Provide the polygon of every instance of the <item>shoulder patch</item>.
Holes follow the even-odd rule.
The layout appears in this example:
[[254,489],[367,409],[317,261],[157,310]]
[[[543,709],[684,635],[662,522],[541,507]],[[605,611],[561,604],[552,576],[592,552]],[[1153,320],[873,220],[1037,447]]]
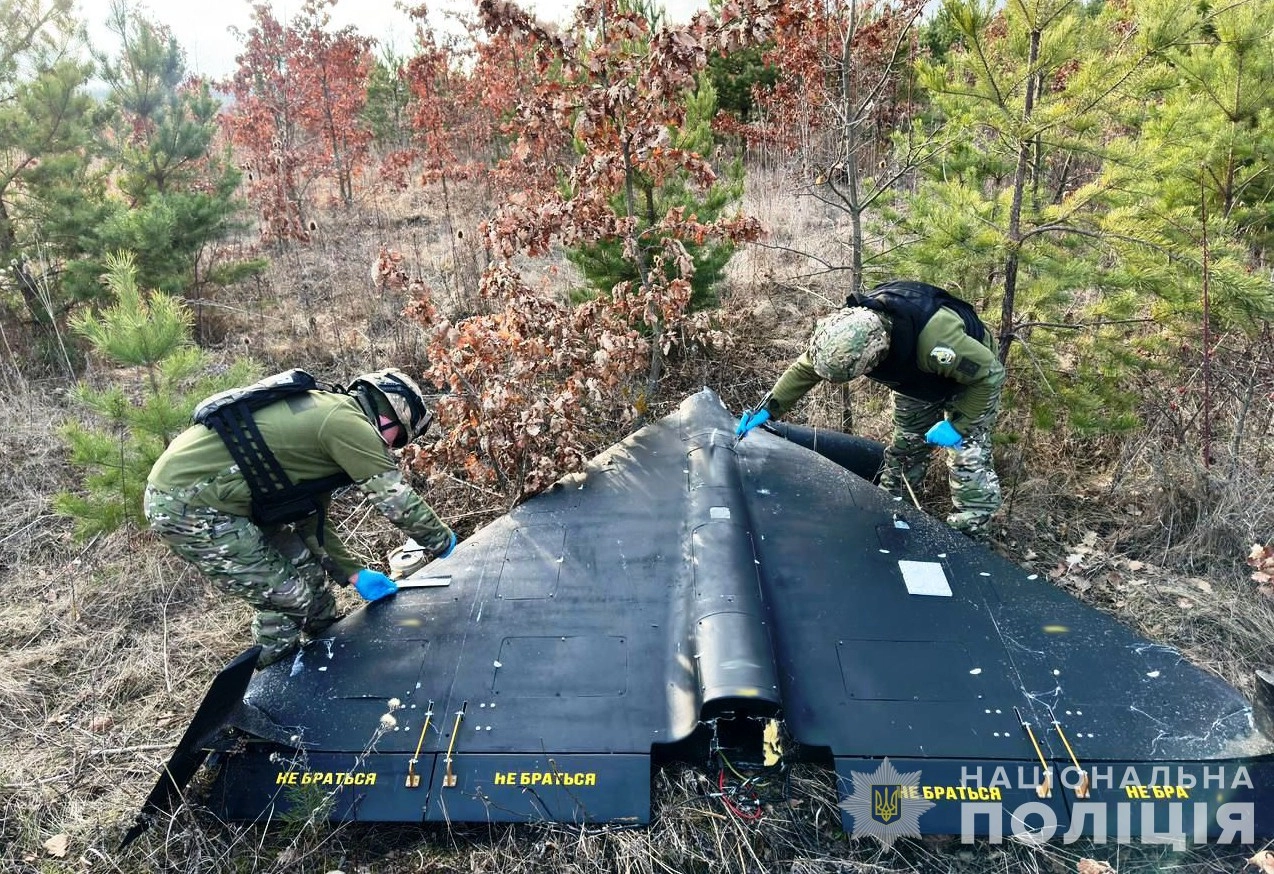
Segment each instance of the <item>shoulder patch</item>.
[[979,365],[974,361],[966,357],[957,365],[956,370],[971,377],[977,375],[980,369]]
[[945,346],[937,346],[930,353],[933,358],[942,366],[949,366],[955,362],[957,357],[954,350]]

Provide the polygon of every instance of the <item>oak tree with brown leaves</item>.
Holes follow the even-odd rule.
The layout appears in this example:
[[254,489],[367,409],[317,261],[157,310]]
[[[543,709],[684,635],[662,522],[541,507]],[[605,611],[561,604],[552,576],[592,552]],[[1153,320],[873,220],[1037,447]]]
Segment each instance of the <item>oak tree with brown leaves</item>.
[[[455,464],[515,502],[578,466],[599,446],[594,422],[634,422],[643,419],[658,389],[665,356],[682,346],[718,340],[705,315],[688,313],[694,264],[685,244],[715,240],[742,242],[759,236],[759,223],[740,214],[704,221],[684,208],[672,208],[642,228],[636,219],[638,178],[657,186],[673,177],[707,189],[717,177],[707,157],[672,145],[668,132],[684,120],[685,102],[711,51],[753,44],[759,25],[730,3],[720,20],[701,13],[687,26],[651,31],[647,18],[615,0],[597,0],[581,5],[571,26],[561,32],[547,30],[514,4],[484,0],[478,11],[489,38],[527,47],[534,64],[504,129],[511,138],[510,153],[493,171],[509,190],[484,226],[485,239],[495,261],[481,279],[486,313],[455,323],[438,319],[428,289],[419,292],[413,315],[435,331],[428,377],[452,392],[438,407],[444,438],[415,457],[416,468],[438,471]],[[511,264],[516,257],[544,257],[560,246],[617,239],[634,264],[636,278],[587,303],[571,306],[529,288]]]
[[262,239],[275,242],[309,239],[312,201],[323,193],[315,183],[327,181],[338,200],[348,205],[352,201],[354,180],[363,165],[372,135],[361,118],[371,69],[370,40],[349,27],[331,33],[326,9],[336,0],[306,0],[299,14],[285,27],[264,2],[253,7],[254,23],[246,35],[237,70],[225,86],[235,99],[224,120],[233,143],[243,160],[249,179],[249,197],[259,211]]

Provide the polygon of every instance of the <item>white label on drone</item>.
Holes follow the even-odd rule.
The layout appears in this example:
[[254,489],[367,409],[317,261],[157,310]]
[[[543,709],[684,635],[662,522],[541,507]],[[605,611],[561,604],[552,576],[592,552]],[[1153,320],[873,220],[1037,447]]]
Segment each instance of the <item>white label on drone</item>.
[[898,563],[909,594],[927,596],[952,597],[952,591],[941,564],[936,562],[923,562],[900,560]]

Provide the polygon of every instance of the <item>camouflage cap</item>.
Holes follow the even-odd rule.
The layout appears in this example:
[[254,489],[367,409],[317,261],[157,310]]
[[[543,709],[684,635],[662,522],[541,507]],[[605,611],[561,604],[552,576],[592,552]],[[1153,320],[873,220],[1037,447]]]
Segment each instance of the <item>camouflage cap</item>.
[[887,352],[889,345],[889,333],[881,318],[874,312],[863,307],[847,307],[833,312],[817,322],[810,340],[809,353],[815,372],[824,379],[833,382],[844,382],[864,374],[877,365]]

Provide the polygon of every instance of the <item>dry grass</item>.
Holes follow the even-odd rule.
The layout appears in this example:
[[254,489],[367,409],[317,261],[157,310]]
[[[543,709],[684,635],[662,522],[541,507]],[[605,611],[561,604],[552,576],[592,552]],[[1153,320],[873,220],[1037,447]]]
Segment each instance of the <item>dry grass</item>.
[[[247,643],[248,610],[221,597],[144,533],[130,532],[78,544],[49,504],[52,494],[73,484],[62,449],[49,428],[65,413],[58,384],[32,384],[8,361],[0,375],[7,402],[0,406],[0,502],[0,561],[7,596],[0,606],[0,809],[0,871],[345,872],[800,872],[1070,872],[1084,856],[1105,860],[1119,871],[1240,871],[1243,857],[1212,849],[1177,855],[1147,847],[970,845],[948,840],[903,841],[890,850],[845,838],[828,773],[797,768],[783,785],[771,787],[764,818],[749,824],[728,812],[700,772],[674,768],[654,775],[654,816],[650,827],[492,826],[411,827],[276,823],[268,829],[215,823],[204,812],[182,809],[121,854],[117,845],[217,670]],[[1274,481],[1268,471],[1202,469],[1144,436],[1136,451],[1115,447],[1107,464],[1037,438],[1009,412],[1005,425],[1024,437],[999,451],[1010,498],[1002,520],[1000,549],[1071,591],[1250,691],[1252,668],[1274,662],[1274,605],[1258,596],[1241,563],[1248,544],[1274,533]],[[425,355],[422,332],[398,318],[402,296],[373,289],[368,271],[381,245],[396,246],[439,293],[445,312],[459,318],[478,306],[473,291],[482,262],[475,231],[482,191],[453,199],[449,216],[423,193],[377,197],[319,228],[314,244],[282,254],[263,278],[201,310],[203,334],[229,357],[247,351],[269,367],[306,366],[342,376],[387,363],[409,366]],[[775,178],[752,181],[749,208],[776,231],[765,248],[750,250],[731,265],[721,324],[736,339],[733,348],[683,359],[669,374],[654,413],[663,413],[703,385],[715,387],[734,410],[754,403],[803,346],[809,323],[841,298],[835,275],[811,270],[796,245],[837,261],[837,226],[817,202],[792,198],[790,183]],[[503,512],[491,495],[452,479],[429,484],[430,501],[465,534]],[[350,500],[336,507],[349,543],[367,557],[379,556],[396,539],[391,527]],[[878,439],[888,434],[888,396],[870,389],[854,395],[859,432]],[[842,411],[838,393],[819,388],[792,419],[835,427]],[[572,275],[561,265],[540,265],[531,281],[558,289]],[[928,508],[941,513],[946,487],[936,471],[924,496]]]

